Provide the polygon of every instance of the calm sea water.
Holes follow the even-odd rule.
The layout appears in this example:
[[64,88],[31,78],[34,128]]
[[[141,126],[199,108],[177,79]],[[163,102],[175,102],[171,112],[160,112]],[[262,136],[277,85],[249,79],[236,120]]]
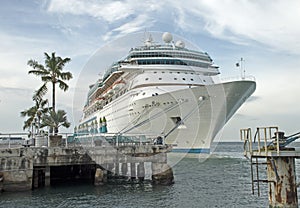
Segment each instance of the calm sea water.
[[[242,150],[242,143],[219,143],[210,157],[206,159],[202,158],[194,158],[188,157],[181,160],[173,168],[175,179],[175,184],[171,186],[153,186],[148,182],[141,184],[107,184],[100,187],[96,187],[90,184],[68,184],[48,187],[26,192],[12,193],[4,193],[0,194],[0,207],[10,208],[11,207],[42,207],[46,208],[59,207],[150,207],[249,207],[268,207],[267,190],[267,186],[261,184],[261,197],[251,194],[250,163],[243,157]],[[265,168],[261,167],[261,173],[265,172]],[[170,158],[175,157],[171,155]],[[264,177],[262,173],[261,177]]]

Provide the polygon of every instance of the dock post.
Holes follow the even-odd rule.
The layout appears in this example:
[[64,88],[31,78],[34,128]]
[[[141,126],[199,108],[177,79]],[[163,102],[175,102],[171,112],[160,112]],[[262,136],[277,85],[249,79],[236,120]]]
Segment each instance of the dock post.
[[3,190],[3,183],[4,175],[1,171],[0,174],[0,192],[4,191]]
[[107,172],[108,178],[112,178],[113,175],[113,171],[112,173],[114,166],[114,164],[112,163],[108,163],[107,166]]
[[174,178],[172,168],[166,163],[152,163],[152,182],[155,184],[166,185],[170,185],[174,183]]
[[118,176],[120,175],[120,164],[121,163],[117,162],[115,164],[115,174],[113,175]]
[[32,189],[35,189],[39,187],[39,170],[37,169],[33,169],[32,185]]
[[45,169],[45,186],[50,186],[51,179],[50,172],[50,166],[46,166]]
[[122,176],[126,177],[127,175],[128,169],[128,167],[127,163],[122,163],[121,168],[121,172]]
[[140,182],[144,181],[145,175],[145,171],[144,162],[140,162],[137,166],[137,172],[138,178]]
[[135,163],[130,163],[131,176],[131,180],[137,179],[136,178],[136,167]]
[[96,168],[95,174],[94,185],[96,186],[103,185],[104,179],[104,171],[100,168]]
[[297,208],[298,206],[297,191],[296,183],[295,164],[295,157],[267,157],[267,173],[269,184],[269,203],[270,207],[274,207]]

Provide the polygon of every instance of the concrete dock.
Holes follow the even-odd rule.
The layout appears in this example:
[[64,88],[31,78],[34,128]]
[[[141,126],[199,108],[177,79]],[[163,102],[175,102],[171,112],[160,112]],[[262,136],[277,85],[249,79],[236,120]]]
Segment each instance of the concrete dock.
[[76,146],[72,147],[54,146],[56,147],[30,147],[4,148],[0,149],[0,191],[14,191],[29,190],[45,186],[49,186],[59,180],[64,181],[68,179],[85,179],[90,181],[95,185],[101,185],[113,178],[122,178],[130,180],[136,180],[143,181],[145,177],[145,163],[151,163],[151,179],[154,184],[168,185],[173,183],[174,179],[172,169],[167,163],[167,152],[171,151],[171,146],[165,145],[143,144],[136,145],[130,144],[119,144],[118,146],[104,145],[89,147]]

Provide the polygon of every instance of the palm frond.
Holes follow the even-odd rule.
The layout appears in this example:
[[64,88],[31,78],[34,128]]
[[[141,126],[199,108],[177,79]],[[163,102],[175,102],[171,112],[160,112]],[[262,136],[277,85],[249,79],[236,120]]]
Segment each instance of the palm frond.
[[50,76],[42,76],[41,78],[43,82],[52,82],[52,77]]
[[49,72],[45,70],[31,70],[27,72],[29,73],[27,74],[33,74],[37,76],[44,76],[49,74]]
[[57,81],[59,84],[59,88],[63,90],[63,91],[67,91],[69,87],[66,83],[61,80],[57,80]]
[[31,118],[29,118],[25,121],[23,126],[23,130],[28,129],[30,129],[31,125],[33,121],[33,118],[29,117]]
[[71,59],[67,57],[68,58],[61,59],[63,58],[59,57],[58,65],[57,66],[60,71],[64,68],[65,65],[71,61]]
[[35,90],[34,97],[36,97],[36,99],[38,99],[42,100],[42,98],[48,91],[47,85],[46,84],[48,83],[44,83],[36,92]]
[[28,61],[27,64],[28,65],[34,68],[35,69],[37,69],[43,71],[45,70],[44,66],[36,61],[31,59],[31,60]]
[[48,113],[48,114],[43,117],[42,124],[43,127],[48,126],[54,128],[52,129],[57,129],[61,126],[63,126],[67,128],[70,127],[70,123],[67,120],[66,112],[63,110],[59,110],[56,112],[52,110]]
[[34,116],[37,110],[37,108],[38,107],[34,106],[30,108],[21,112],[20,113],[21,117],[23,117],[30,116],[28,117],[33,116]]
[[69,80],[73,78],[73,76],[71,72],[64,72],[60,73],[60,76],[62,80]]

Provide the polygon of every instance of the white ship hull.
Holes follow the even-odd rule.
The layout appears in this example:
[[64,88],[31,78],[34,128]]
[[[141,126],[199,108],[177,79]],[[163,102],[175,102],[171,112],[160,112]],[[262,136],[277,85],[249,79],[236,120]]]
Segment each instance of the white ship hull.
[[256,85],[254,81],[241,80],[239,81],[201,86],[176,86],[172,85],[160,86],[149,86],[130,90],[107,105],[102,109],[84,119],[81,123],[91,122],[93,120],[98,120],[106,116],[108,133],[113,133],[120,134],[124,133],[152,135],[160,135],[165,138],[165,143],[174,145],[174,151],[180,152],[199,153],[209,153],[211,144],[214,138],[219,131],[252,93],[254,92]]

